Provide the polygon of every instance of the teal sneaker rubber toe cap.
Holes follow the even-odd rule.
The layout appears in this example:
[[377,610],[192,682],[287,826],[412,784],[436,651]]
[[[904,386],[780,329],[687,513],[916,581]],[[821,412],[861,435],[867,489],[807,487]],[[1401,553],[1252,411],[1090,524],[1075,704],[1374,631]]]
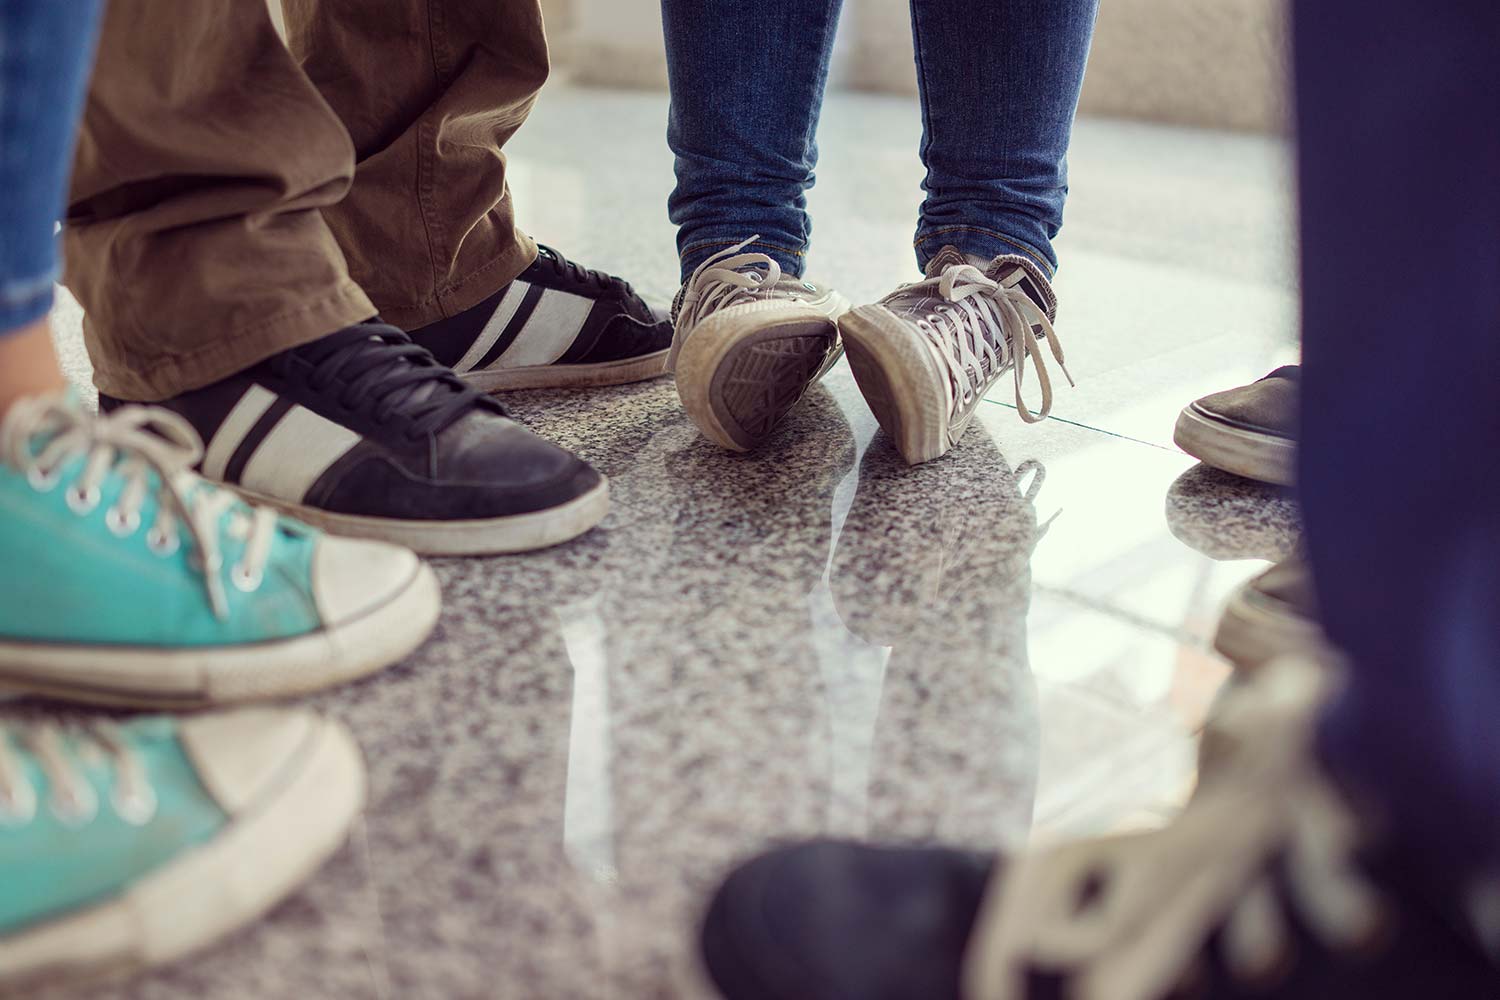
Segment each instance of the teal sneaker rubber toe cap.
[[[152,826],[98,828],[110,848],[103,852],[82,841],[93,825],[67,832],[0,828],[0,884],[10,885],[46,851],[4,849],[8,838],[50,835],[59,865],[98,869],[107,853],[118,872],[95,872],[98,891],[61,909],[44,898],[54,880],[39,881],[27,895],[35,914],[12,921],[0,935],[0,996],[34,996],[42,989],[120,975],[179,959],[253,922],[299,887],[343,844],[365,801],[366,783],[362,757],[344,726],[301,710],[250,709],[184,720],[150,720],[165,732],[143,761],[157,804]],[[189,822],[190,836],[176,831],[201,810],[205,794],[223,808],[222,821],[205,830]],[[165,850],[166,856],[143,867],[136,860]],[[126,731],[133,746],[143,745]]]

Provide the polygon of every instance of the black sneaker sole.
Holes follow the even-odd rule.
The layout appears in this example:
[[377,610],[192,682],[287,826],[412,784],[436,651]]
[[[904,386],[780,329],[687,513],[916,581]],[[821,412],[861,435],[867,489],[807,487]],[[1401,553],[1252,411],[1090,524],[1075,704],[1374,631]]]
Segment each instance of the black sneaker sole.
[[1185,452],[1210,466],[1254,480],[1286,486],[1294,485],[1296,477],[1296,442],[1286,438],[1232,426],[1215,419],[1192,403],[1181,412],[1174,431],[1174,442]]

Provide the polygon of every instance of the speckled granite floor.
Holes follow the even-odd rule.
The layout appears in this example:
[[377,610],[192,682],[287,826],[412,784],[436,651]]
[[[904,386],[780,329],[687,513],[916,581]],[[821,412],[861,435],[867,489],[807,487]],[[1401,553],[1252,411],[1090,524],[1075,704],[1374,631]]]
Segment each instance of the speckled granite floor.
[[[1199,468],[1169,445],[1173,419],[1191,397],[1256,377],[1296,354],[1282,148],[1272,140],[1085,121],[1075,144],[1060,323],[1078,388],[1063,391],[1053,418],[1031,428],[1018,421],[1004,382],[950,458],[909,471],[892,452],[841,364],[761,454],[730,457],[697,438],[668,381],[593,392],[513,394],[517,415],[591,460],[613,479],[615,507],[602,527],[575,543],[532,556],[440,564],[447,604],[437,636],[403,666],[314,702],[350,723],[369,758],[371,803],[346,850],[268,920],[197,960],[91,996],[140,998],[706,998],[692,955],[691,930],[703,894],[728,862],[777,838],[822,833],[998,845],[1162,822],[1193,782],[1194,734],[1227,668],[1206,649],[1221,600],[1259,565],[1296,544],[1296,508],[1283,493]],[[626,274],[659,299],[676,286],[663,205],[670,180],[661,96],[550,88],[512,151],[512,181],[526,226],[573,257]],[[910,220],[918,197],[915,109],[904,100],[836,97],[825,113],[815,272],[859,301],[910,278]],[[71,371],[86,378],[74,310],[58,311]]]

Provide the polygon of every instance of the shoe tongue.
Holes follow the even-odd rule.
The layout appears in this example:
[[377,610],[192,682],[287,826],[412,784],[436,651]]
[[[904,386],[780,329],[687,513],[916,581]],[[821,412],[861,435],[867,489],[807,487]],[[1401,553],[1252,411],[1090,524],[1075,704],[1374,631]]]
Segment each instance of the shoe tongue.
[[949,267],[969,265],[975,267],[992,280],[1006,286],[1017,286],[1051,317],[1055,315],[1056,301],[1041,270],[1029,260],[1018,255],[1001,255],[991,259],[964,253],[953,245],[943,247],[929,262],[925,273],[928,278],[940,277]]
[[[448,388],[445,384],[436,380],[415,384],[403,393],[397,393],[396,400],[403,406],[419,404],[428,400],[441,388]],[[379,339],[377,336],[370,339]]]
[[983,267],[986,276],[1003,286],[1020,288],[1051,319],[1055,319],[1057,303],[1055,295],[1040,268],[1026,258],[1016,255],[1000,255]]
[[954,246],[949,245],[943,247],[934,257],[929,260],[925,273],[928,278],[938,277],[949,267],[973,264],[983,270],[988,262],[979,262],[966,256]]

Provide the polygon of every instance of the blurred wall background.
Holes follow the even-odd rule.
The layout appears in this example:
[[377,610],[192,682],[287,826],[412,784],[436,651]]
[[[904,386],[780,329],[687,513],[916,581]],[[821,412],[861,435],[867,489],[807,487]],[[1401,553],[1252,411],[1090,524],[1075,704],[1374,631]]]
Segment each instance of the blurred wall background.
[[[1103,0],[1083,98],[1083,113],[1249,131],[1280,131],[1285,118],[1283,0]],[[556,73],[588,84],[637,88],[666,86],[658,0],[542,0],[552,41]],[[907,0],[846,0],[831,85],[874,92],[916,93]]]
[[[1101,8],[1082,101],[1082,113],[1205,127],[1274,132],[1284,130],[1286,102],[1284,0],[1100,0]],[[552,45],[555,77],[597,86],[665,89],[666,79],[658,0],[541,0]],[[845,0],[830,86],[906,95],[916,92],[907,0]],[[274,17],[280,22],[279,0],[269,0]]]

